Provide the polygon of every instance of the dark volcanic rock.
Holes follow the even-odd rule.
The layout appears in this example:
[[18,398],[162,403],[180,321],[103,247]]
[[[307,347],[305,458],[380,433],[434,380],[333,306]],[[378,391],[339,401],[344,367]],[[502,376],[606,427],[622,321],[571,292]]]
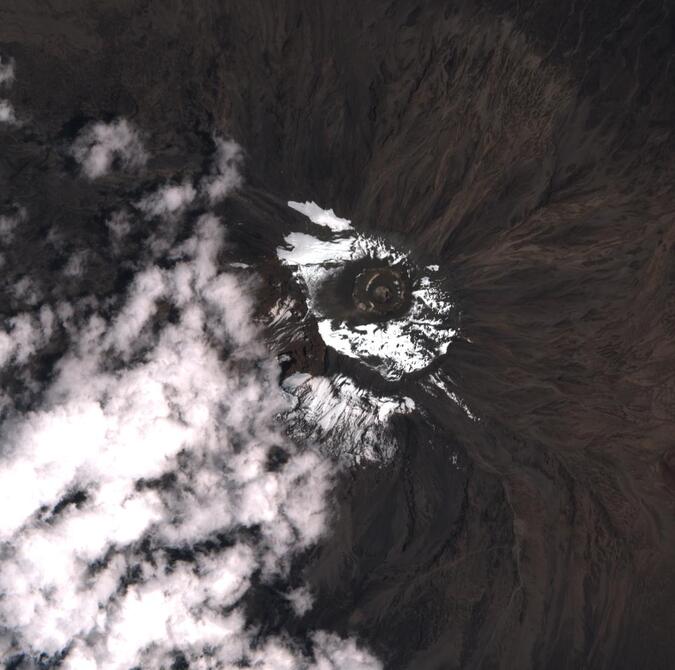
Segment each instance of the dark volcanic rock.
[[[2,270],[10,286],[26,271],[26,258],[52,299],[86,292],[111,296],[125,283],[125,268],[107,245],[102,217],[122,192],[199,167],[213,129],[237,139],[246,151],[247,185],[235,201],[222,205],[232,240],[262,273],[260,315],[289,291],[290,276],[272,257],[294,215],[284,209],[285,199],[313,199],[352,219],[359,230],[387,230],[449,273],[462,311],[462,334],[439,364],[481,421],[473,423],[448,399],[433,397],[412,376],[398,384],[428,415],[400,419],[402,449],[392,465],[354,469],[341,480],[333,534],[307,558],[304,568],[319,596],[315,611],[290,632],[298,635],[317,626],[359,633],[391,669],[510,668],[675,668],[675,523],[673,421],[675,417],[674,26],[673,10],[663,2],[439,2],[300,0],[272,3],[254,0],[106,2],[16,0],[0,7],[0,48],[19,64],[11,101],[30,124],[16,131],[0,127],[2,206],[28,202],[31,218]],[[69,163],[66,147],[87,120],[125,116],[145,130],[153,158],[142,176],[115,174],[85,188]],[[384,384],[353,363],[326,352],[311,322],[276,344],[277,352],[291,354],[291,371],[347,370],[367,384]],[[61,282],[59,259],[81,248],[95,254],[86,287]],[[8,293],[0,304],[3,315],[22,308]],[[56,230],[69,249],[58,249],[48,231]],[[131,241],[124,258],[138,253]]]

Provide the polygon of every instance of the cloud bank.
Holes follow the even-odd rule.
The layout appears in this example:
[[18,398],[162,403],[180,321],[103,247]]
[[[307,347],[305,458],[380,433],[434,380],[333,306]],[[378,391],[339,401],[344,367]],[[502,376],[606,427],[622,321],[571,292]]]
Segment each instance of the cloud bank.
[[[316,542],[328,528],[327,498],[333,477],[331,463],[310,447],[297,446],[286,437],[278,417],[289,410],[289,397],[278,387],[278,366],[270,359],[251,317],[252,305],[246,289],[235,276],[220,271],[218,259],[226,241],[220,220],[206,213],[186,240],[170,249],[163,262],[140,267],[118,308],[83,309],[64,303],[14,317],[0,338],[0,366],[28,366],[32,355],[48,341],[55,327],[69,334],[70,348],[58,361],[38,405],[28,412],[9,411],[0,433],[0,659],[56,664],[65,669],[169,668],[176,662],[195,668],[379,669],[382,664],[351,640],[317,630],[301,648],[285,636],[264,637],[247,617],[243,601],[255,581],[285,577],[294,555]],[[304,587],[288,589],[289,612],[307,616],[313,598]]]

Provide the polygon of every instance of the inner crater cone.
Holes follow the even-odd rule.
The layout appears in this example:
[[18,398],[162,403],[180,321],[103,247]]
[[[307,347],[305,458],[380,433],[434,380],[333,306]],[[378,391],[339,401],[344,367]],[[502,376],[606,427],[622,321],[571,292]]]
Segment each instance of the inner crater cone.
[[389,267],[381,267],[379,268],[368,268],[359,273],[355,279],[352,295],[355,306],[361,314],[369,316],[386,316],[400,310],[403,306],[407,297],[408,279],[402,271]]

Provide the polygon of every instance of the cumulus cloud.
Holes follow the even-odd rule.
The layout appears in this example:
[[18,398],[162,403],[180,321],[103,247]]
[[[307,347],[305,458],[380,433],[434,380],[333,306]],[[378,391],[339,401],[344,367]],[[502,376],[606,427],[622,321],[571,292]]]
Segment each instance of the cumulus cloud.
[[240,167],[243,160],[243,156],[240,146],[232,140],[225,140],[215,137],[216,149],[211,174],[201,180],[201,188],[206,194],[209,200],[213,204],[223,199],[233,190],[241,185]]
[[171,215],[175,214],[183,210],[193,202],[197,194],[195,189],[188,179],[180,184],[168,184],[161,187],[152,193],[140,200],[137,205],[142,211],[148,215],[157,217]]
[[[307,652],[284,637],[262,638],[247,622],[241,602],[257,575],[264,580],[287,573],[293,555],[316,542],[327,529],[327,498],[332,476],[331,464],[310,447],[298,447],[286,438],[277,418],[289,409],[289,398],[277,385],[277,364],[270,360],[253,323],[251,299],[236,278],[220,271],[217,260],[224,241],[223,228],[214,216],[201,217],[192,237],[175,249],[163,266],[149,265],[138,272],[122,304],[113,317],[90,308],[84,321],[76,322],[77,305],[61,304],[42,315],[17,315],[0,342],[5,361],[23,362],[48,337],[57,317],[71,333],[71,347],[58,362],[40,405],[27,413],[14,415],[1,427],[0,494],[0,657],[8,660],[19,653],[42,663],[62,659],[60,668],[169,668],[178,657],[194,668],[293,668],[374,670],[382,665],[352,640],[317,631]],[[301,588],[286,595],[298,614],[311,607],[311,595]],[[270,466],[271,452],[281,449],[287,454],[281,465]],[[172,311],[172,318],[158,318],[159,308]]]
[[314,600],[309,590],[306,586],[302,586],[291,591],[286,596],[287,600],[290,602],[296,614],[301,617],[311,610],[314,604]]
[[73,156],[81,166],[84,173],[89,179],[95,179],[108,174],[116,164],[125,169],[136,169],[143,166],[147,160],[147,155],[138,131],[125,119],[121,119],[108,123],[98,122],[88,126],[82,130],[71,147],[71,151]]
[[4,85],[8,86],[12,84],[14,80],[15,75],[14,68],[14,60],[4,58],[0,56],[0,86]]
[[243,155],[240,147],[236,142],[216,137],[215,142],[216,149],[214,154],[210,173],[199,180],[195,180],[196,188],[190,179],[184,179],[180,184],[170,183],[160,186],[137,202],[136,205],[147,217],[174,218],[199,199],[212,205],[224,199],[235,189],[240,186],[242,181],[239,169],[243,160]]
[[[379,661],[353,641],[319,631],[299,645],[286,635],[265,637],[246,616],[243,601],[257,582],[283,583],[294,556],[319,540],[328,527],[327,499],[334,471],[331,462],[304,442],[291,441],[280,419],[290,411],[290,396],[279,387],[277,364],[270,358],[254,322],[248,288],[237,276],[221,271],[218,259],[225,243],[224,226],[212,215],[201,216],[190,236],[177,245],[173,242],[183,211],[197,199],[213,204],[239,185],[240,150],[234,143],[219,141],[209,175],[162,186],[135,204],[146,216],[165,219],[145,244],[155,253],[137,271],[123,299],[101,302],[92,297],[18,314],[0,332],[0,366],[13,364],[30,379],[31,356],[48,343],[57,324],[70,339],[69,348],[56,364],[32,411],[21,413],[4,394],[0,405],[7,419],[0,428],[0,505],[7,511],[0,518],[0,659],[24,658],[25,663],[59,663],[62,668],[169,668],[178,663],[194,668],[267,668],[271,669],[380,668]],[[116,160],[136,166],[140,144],[123,139],[136,132],[122,122],[92,125],[77,138],[73,151],[90,179],[108,172]],[[307,616],[314,602],[308,588],[296,585],[280,592],[296,616]],[[130,230],[128,210],[122,209],[107,222],[113,243],[119,245]],[[75,278],[86,272],[84,255],[75,253],[63,271]],[[26,296],[36,287],[27,276],[13,290]],[[9,238],[20,221],[5,226]]]
[[123,211],[116,212],[105,222],[114,244],[119,244],[131,231],[131,225],[127,211],[121,210]]
[[37,284],[30,276],[26,275],[19,280],[12,288],[12,292],[15,298],[21,302],[25,303],[32,306],[37,304],[42,298],[42,294]]
[[86,267],[88,254],[88,251],[80,251],[71,255],[63,269],[64,275],[68,277],[81,277]]
[[0,330],[0,369],[12,362],[23,364],[39,349],[47,344],[53,332],[55,316],[51,308],[47,304],[34,314],[23,312],[9,319],[6,324],[6,328]]
[[0,243],[4,245],[11,243],[14,240],[16,228],[27,219],[27,213],[25,209],[20,207],[15,214],[0,216]]
[[[14,81],[15,76],[14,69],[14,61],[11,59],[4,59],[0,56],[0,88],[4,86],[10,87]],[[16,113],[11,103],[5,99],[0,99],[0,123],[12,124],[13,125],[18,123]]]
[[314,634],[314,651],[316,659],[315,670],[340,670],[344,669],[355,670],[381,670],[381,663],[374,658],[367,652],[359,648],[353,639],[345,640],[336,635],[321,631]]
[[0,123],[15,124],[17,123],[17,117],[14,109],[10,102],[6,100],[0,99]]

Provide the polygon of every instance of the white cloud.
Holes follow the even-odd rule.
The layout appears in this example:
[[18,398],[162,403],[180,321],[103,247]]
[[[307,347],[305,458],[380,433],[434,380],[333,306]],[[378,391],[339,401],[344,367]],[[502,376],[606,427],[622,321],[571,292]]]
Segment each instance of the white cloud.
[[176,214],[184,209],[193,202],[197,194],[196,190],[188,180],[180,184],[168,184],[161,187],[137,203],[137,206],[149,216],[164,216]]
[[113,242],[117,244],[123,240],[131,231],[131,225],[127,211],[122,210],[111,215],[111,217],[105,222],[112,238]]
[[203,179],[201,183],[201,189],[205,191],[211,204],[218,202],[227,196],[232,191],[241,185],[241,178],[239,169],[243,160],[243,156],[240,146],[234,141],[215,138],[216,152],[211,174]]
[[108,330],[106,338],[106,342],[116,347],[118,351],[126,355],[130,353],[143,328],[154,315],[157,308],[157,301],[166,294],[166,286],[164,276],[161,270],[156,267],[151,267],[136,276],[127,302]]
[[0,56],[0,86],[5,85],[9,86],[13,83],[15,75],[14,68],[14,61],[10,59],[11,60],[4,59]]
[[15,111],[13,107],[9,101],[0,98],[0,123],[15,124],[17,123],[17,119]]
[[[233,667],[243,661],[256,668],[344,668],[370,670],[382,665],[353,641],[326,634],[314,635],[314,661],[282,637],[260,641],[255,629],[248,629],[239,601],[258,571],[265,577],[285,573],[294,554],[316,542],[327,529],[327,497],[332,477],[331,464],[311,448],[298,448],[285,437],[277,416],[289,409],[287,397],[277,384],[277,365],[269,359],[251,319],[252,306],[243,286],[234,277],[220,272],[217,259],[224,240],[218,219],[208,215],[199,220],[195,234],[172,253],[173,264],[146,267],[137,274],[121,307],[112,319],[94,311],[83,323],[78,304],[59,303],[55,312],[16,316],[0,345],[9,347],[5,357],[24,362],[49,335],[57,317],[74,338],[70,349],[59,361],[40,405],[0,427],[3,455],[0,466],[0,541],[6,548],[0,556],[0,651],[6,658],[16,653],[64,655],[63,668],[170,667],[173,653],[180,651],[193,668]],[[309,593],[301,590],[287,595],[298,611],[312,605]],[[157,302],[170,302],[177,317],[156,323]],[[269,469],[270,449],[282,447],[288,455],[287,463]],[[179,550],[191,560],[173,560],[171,550]],[[237,534],[241,527],[256,528],[256,533]],[[230,540],[220,550],[222,536]]]
[[55,321],[54,313],[49,306],[45,305],[36,314],[21,313],[8,320],[6,329],[0,330],[0,369],[11,362],[23,364],[39,349],[47,343],[52,335]]
[[[158,259],[170,251],[178,236],[183,216],[186,210],[194,205],[213,205],[226,197],[243,182],[239,170],[242,159],[241,148],[234,142],[215,137],[216,148],[209,174],[201,177],[184,178],[181,182],[169,182],[157,187],[135,203],[135,207],[141,211],[146,218],[160,220],[162,226],[157,226],[146,242],[146,248],[154,258]],[[130,231],[127,213],[119,213],[108,224],[116,250],[120,249],[122,240]]]
[[63,273],[68,277],[81,277],[86,267],[88,254],[88,251],[80,251],[71,255],[71,256],[63,269]]
[[343,639],[336,635],[321,631],[314,635],[314,651],[316,659],[315,670],[381,670],[382,666],[370,653],[359,647],[353,639]]
[[7,245],[14,240],[16,228],[27,219],[27,211],[23,208],[19,208],[17,212],[12,215],[0,216],[0,243]]
[[191,180],[187,179],[178,184],[165,184],[143,198],[135,205],[148,216],[171,218],[181,213],[199,198],[204,199],[212,205],[222,200],[242,184],[242,180],[239,169],[243,160],[243,154],[238,144],[230,140],[226,140],[216,137],[215,142],[216,148],[210,173],[200,179],[196,189]]
[[29,305],[35,305],[42,299],[42,294],[35,281],[29,276],[25,274],[12,288],[12,292],[15,298]]
[[136,169],[141,167],[147,162],[147,155],[138,132],[125,118],[109,123],[98,122],[88,126],[81,131],[72,146],[72,154],[81,166],[84,173],[91,180],[108,174],[117,161],[124,169]]
[[[11,59],[4,59],[0,56],[0,87],[5,86],[10,87],[14,81],[15,76],[14,69],[14,61]],[[5,123],[14,125],[18,123],[16,113],[11,103],[5,99],[0,99],[0,123]]]
[[314,603],[314,599],[310,591],[305,585],[289,592],[286,596],[296,614],[301,617],[312,609]]

